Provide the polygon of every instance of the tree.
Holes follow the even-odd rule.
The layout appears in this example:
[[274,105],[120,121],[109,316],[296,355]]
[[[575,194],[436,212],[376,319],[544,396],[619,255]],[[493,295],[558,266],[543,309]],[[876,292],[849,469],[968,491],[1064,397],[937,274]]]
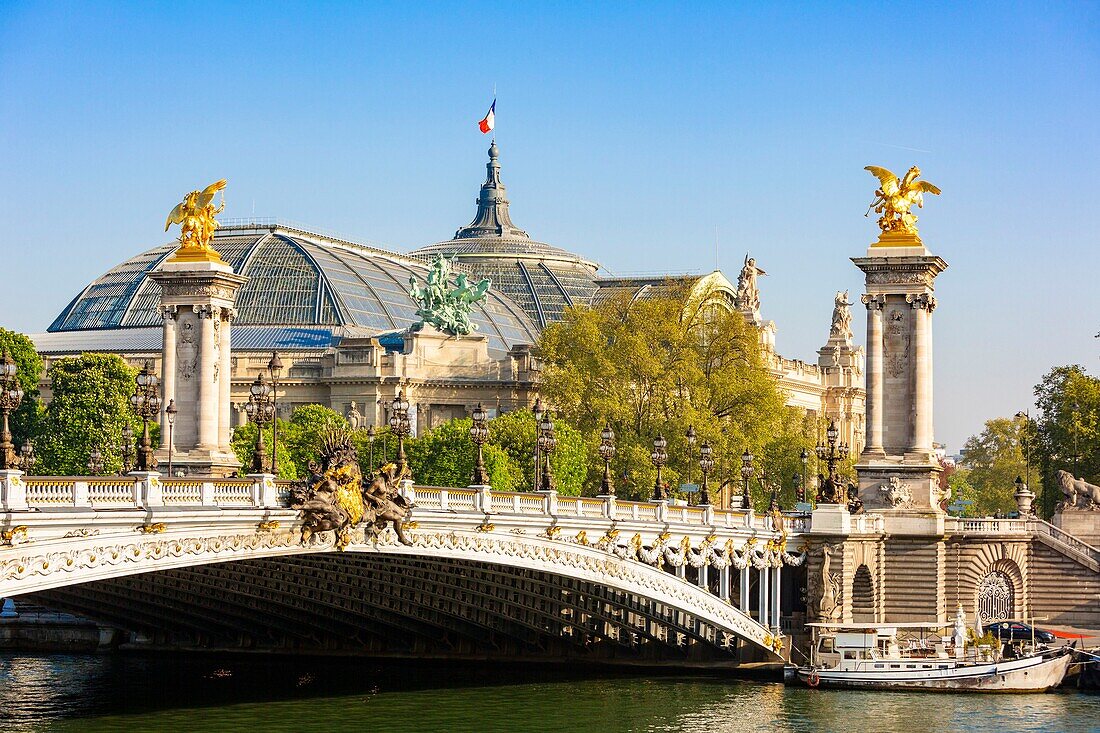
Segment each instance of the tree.
[[[517,410],[499,416],[489,422],[489,443],[505,452],[513,464],[521,471],[522,479],[516,489],[523,491],[533,489],[536,475],[534,456],[537,430],[533,413],[527,410]],[[563,495],[581,495],[589,475],[589,466],[594,461],[595,446],[586,443],[585,436],[565,421],[555,415],[554,420],[557,445],[551,456],[551,470],[556,490]]]
[[947,484],[952,500],[972,502],[965,507],[959,516],[972,517],[979,516],[975,507],[978,505],[977,496],[977,491],[969,481],[969,470],[957,467],[947,478]]
[[[445,422],[416,439],[409,440],[406,445],[407,456],[414,480],[419,484],[452,487],[464,487],[470,485],[476,460],[476,449],[469,436],[472,420],[467,417]],[[526,490],[523,472],[503,449],[496,445],[485,444],[483,452],[490,483],[494,490],[501,491]]]
[[[592,307],[569,307],[562,322],[547,327],[541,334],[537,352],[544,364],[542,392],[568,422],[580,429],[594,453],[600,429],[609,424],[618,438],[613,466],[620,495],[645,499],[652,495],[656,471],[650,460],[653,438],[660,433],[668,442],[668,463],[662,474],[665,482],[673,488],[686,478],[699,481],[698,451],[702,441],[712,444],[718,465],[711,479],[715,488],[726,478],[740,483],[740,455],[747,449],[760,458],[756,474],[779,486],[791,486],[793,474],[801,471],[799,452],[813,448],[813,426],[800,411],[785,406],[785,399],[768,369],[758,331],[717,292],[694,293],[676,283],[661,287],[662,295],[648,299],[612,296]],[[766,507],[771,484],[763,492],[754,481],[753,492],[758,507]],[[598,486],[602,466],[593,461],[587,485]],[[694,426],[698,442],[690,447],[685,436],[689,426]]]
[[10,417],[9,422],[16,450],[20,448],[25,441],[32,438],[37,434],[41,417],[41,409],[39,397],[39,384],[44,368],[43,361],[35,349],[33,342],[23,334],[0,328],[0,351],[8,351],[16,365],[19,384],[24,393],[23,401]]
[[1092,483],[1100,482],[1100,379],[1089,375],[1078,364],[1053,368],[1035,388],[1036,404],[1040,415],[1035,424],[1035,448],[1033,452],[1033,462],[1037,461],[1044,489],[1039,495],[1041,511],[1047,516],[1052,515],[1056,506],[1063,498],[1054,474],[1059,470],[1065,470]]
[[[36,451],[39,461],[35,472],[58,475],[82,475],[87,473],[88,457],[94,449],[102,453],[105,473],[116,473],[122,469],[121,447],[123,425],[130,424],[140,442],[141,423],[132,412],[129,399],[134,389],[135,370],[117,355],[88,353],[76,358],[64,358],[53,362],[47,373],[51,386],[52,398],[45,410],[36,441]],[[154,445],[157,431],[153,430]]]
[[[231,441],[231,445],[235,455],[242,465],[238,474],[243,477],[251,472],[252,460],[256,442],[258,427],[256,423],[250,422],[234,428]],[[303,477],[289,454],[287,444],[284,438],[290,431],[290,423],[279,419],[278,424],[279,439],[277,461],[277,478],[285,480],[296,480]],[[265,425],[263,440],[267,460],[269,464],[265,467],[265,471],[269,470],[270,462],[273,451],[273,433],[270,425]]]
[[[984,430],[979,434],[968,438],[963,447],[961,466],[966,472],[964,480],[972,493],[968,496],[955,496],[974,500],[973,512],[978,516],[988,516],[999,512],[1006,514],[1016,510],[1014,495],[1016,478],[1026,474],[1026,461],[1023,447],[1030,427],[1022,420],[1009,418],[996,418],[986,422]],[[966,487],[955,482],[964,491]]]

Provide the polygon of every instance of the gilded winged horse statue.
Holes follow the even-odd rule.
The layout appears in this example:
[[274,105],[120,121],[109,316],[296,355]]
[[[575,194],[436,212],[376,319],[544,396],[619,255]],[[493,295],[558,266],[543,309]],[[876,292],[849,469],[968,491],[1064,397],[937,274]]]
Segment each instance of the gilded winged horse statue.
[[920,168],[912,166],[902,179],[886,168],[875,166],[864,167],[880,181],[880,188],[875,191],[875,198],[868,208],[868,214],[872,210],[882,215],[877,222],[883,232],[901,232],[917,235],[916,221],[918,217],[910,211],[912,205],[923,208],[923,193],[939,195],[942,191],[930,182],[916,180],[921,174]]
[[[224,178],[211,184],[201,191],[196,190],[187,194],[181,203],[177,204],[167,217],[165,232],[174,224],[180,224],[179,248],[175,257],[184,259],[221,260],[209,244],[218,226],[215,216],[223,211],[225,206],[224,192],[227,182]],[[213,201],[217,192],[223,192],[220,206],[215,207]]]

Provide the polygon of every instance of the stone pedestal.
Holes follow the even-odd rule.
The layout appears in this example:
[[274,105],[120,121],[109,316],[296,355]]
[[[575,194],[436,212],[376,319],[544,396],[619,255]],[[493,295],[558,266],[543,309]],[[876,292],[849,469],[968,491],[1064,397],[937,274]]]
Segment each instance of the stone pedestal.
[[914,234],[888,233],[868,249],[867,256],[852,260],[866,275],[866,294],[860,299],[867,307],[867,384],[866,441],[857,466],[860,497],[867,509],[908,514],[940,513],[943,497],[939,489],[940,466],[933,453],[932,330],[931,315],[936,306],[933,281],[947,266],[943,259],[931,254]]
[[845,536],[851,533],[851,516],[846,506],[838,504],[820,504],[812,510],[811,521],[811,528],[815,535]]
[[1052,524],[1066,532],[1095,547],[1100,547],[1100,511],[1091,510],[1071,509],[1067,510],[1059,509],[1052,518]]
[[234,273],[226,263],[209,261],[195,262],[170,260],[149,276],[161,286],[161,306],[163,319],[162,400],[165,407],[173,399],[178,410],[173,430],[169,431],[162,413],[161,447],[157,452],[158,461],[166,465],[170,432],[174,447],[172,463],[174,471],[182,470],[186,475],[221,476],[236,475],[240,466],[230,446],[231,431],[230,376],[231,328],[236,292],[247,279]]

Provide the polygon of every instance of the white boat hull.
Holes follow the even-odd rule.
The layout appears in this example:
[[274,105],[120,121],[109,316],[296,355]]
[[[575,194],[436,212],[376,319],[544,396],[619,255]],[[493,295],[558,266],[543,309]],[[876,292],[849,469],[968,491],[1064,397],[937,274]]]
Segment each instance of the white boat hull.
[[958,692],[1039,692],[1049,690],[1061,684],[1072,658],[1070,653],[1058,652],[1054,655],[1036,656],[985,664],[965,664],[942,669],[942,660],[920,660],[932,663],[933,669],[909,668],[903,663],[893,670],[889,663],[865,664],[866,669],[848,670],[798,668],[798,680],[812,687],[860,689],[945,691]]

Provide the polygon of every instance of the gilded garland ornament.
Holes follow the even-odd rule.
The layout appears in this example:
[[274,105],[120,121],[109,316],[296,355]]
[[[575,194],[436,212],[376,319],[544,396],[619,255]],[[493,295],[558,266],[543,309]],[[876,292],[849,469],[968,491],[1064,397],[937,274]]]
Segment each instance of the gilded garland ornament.
[[[170,261],[181,262],[222,262],[220,255],[211,247],[210,242],[218,226],[215,216],[225,209],[224,190],[227,184],[226,178],[211,184],[201,191],[196,190],[187,194],[181,202],[168,215],[165,228],[166,233],[172,224],[180,224],[179,247]],[[215,207],[213,201],[217,192],[223,192],[220,206]]]

